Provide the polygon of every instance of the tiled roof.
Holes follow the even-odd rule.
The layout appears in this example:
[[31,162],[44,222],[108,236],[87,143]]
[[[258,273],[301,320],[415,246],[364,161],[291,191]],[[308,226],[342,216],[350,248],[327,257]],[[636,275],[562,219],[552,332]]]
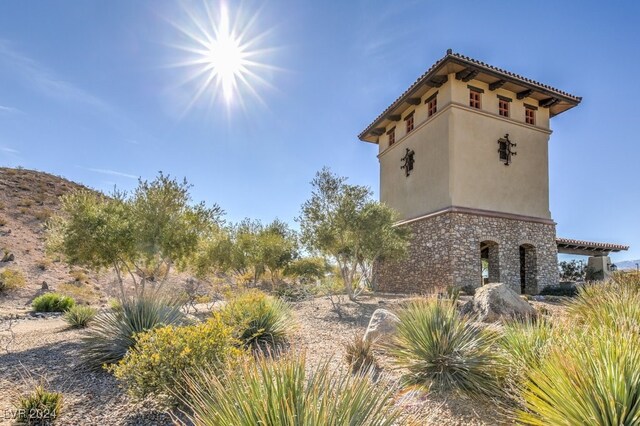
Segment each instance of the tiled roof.
[[600,249],[606,251],[615,251],[628,250],[630,246],[617,244],[609,243],[592,242],[580,240],[561,238],[556,238],[557,245],[594,249]]
[[440,59],[435,63],[425,72],[372,122],[365,130],[360,133],[358,137],[362,139],[374,126],[378,122],[390,112],[403,102],[408,95],[425,82],[434,75],[436,70],[447,61],[451,61],[482,68],[486,71],[498,74],[503,77],[531,86],[560,96],[577,104],[582,100],[582,98],[522,76],[485,63],[461,54],[453,52],[449,49],[444,57]]

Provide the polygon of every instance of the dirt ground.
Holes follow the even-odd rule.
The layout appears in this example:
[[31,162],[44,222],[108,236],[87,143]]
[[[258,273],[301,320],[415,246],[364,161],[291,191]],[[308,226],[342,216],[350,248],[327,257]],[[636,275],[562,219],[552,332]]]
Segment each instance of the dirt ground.
[[[70,330],[59,316],[53,315],[37,318],[25,315],[13,327],[15,339],[8,353],[0,352],[0,424],[11,424],[12,401],[19,394],[31,390],[35,382],[45,380],[51,389],[62,392],[64,399],[64,410],[56,424],[65,425],[159,425],[172,424],[171,417],[151,401],[132,401],[107,372],[92,372],[84,369],[78,359],[82,331]],[[340,319],[326,297],[292,304],[298,324],[292,340],[292,349],[305,352],[309,363],[313,365],[328,361],[336,368],[346,368],[343,361],[344,345],[356,335],[364,332],[372,313],[379,307],[395,310],[406,297],[386,296],[364,296],[359,303],[344,302]],[[420,416],[420,424],[447,425],[492,425],[508,423],[495,406],[458,398],[452,395],[426,395],[422,393],[406,393],[396,401],[403,409]],[[531,301],[539,309],[555,315],[561,311],[560,304]],[[394,380],[400,375],[385,358],[380,357],[384,373]]]

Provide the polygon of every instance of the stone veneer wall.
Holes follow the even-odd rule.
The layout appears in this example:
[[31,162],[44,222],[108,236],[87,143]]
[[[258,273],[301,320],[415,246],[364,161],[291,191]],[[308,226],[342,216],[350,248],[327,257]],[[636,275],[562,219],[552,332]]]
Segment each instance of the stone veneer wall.
[[395,262],[377,262],[374,271],[374,284],[379,291],[405,293],[423,293],[439,291],[451,285],[461,288],[469,286],[476,287],[481,286],[480,242],[491,241],[498,244],[499,278],[492,277],[493,280],[505,283],[520,294],[520,259],[519,246],[528,245],[535,247],[536,282],[527,285],[527,292],[534,294],[549,285],[557,285],[559,279],[557,265],[557,249],[554,224],[456,212],[447,212],[411,222],[401,226],[410,226],[413,236],[407,259]]

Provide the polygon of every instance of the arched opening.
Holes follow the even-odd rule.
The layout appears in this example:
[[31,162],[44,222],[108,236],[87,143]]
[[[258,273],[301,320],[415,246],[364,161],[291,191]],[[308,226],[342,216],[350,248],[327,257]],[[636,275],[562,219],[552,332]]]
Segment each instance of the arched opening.
[[524,244],[519,247],[520,263],[520,286],[522,294],[537,294],[538,291],[537,287],[537,265],[536,250],[534,246],[530,244]]
[[480,255],[482,268],[481,277],[481,285],[500,282],[499,246],[496,242],[487,240],[480,243]]

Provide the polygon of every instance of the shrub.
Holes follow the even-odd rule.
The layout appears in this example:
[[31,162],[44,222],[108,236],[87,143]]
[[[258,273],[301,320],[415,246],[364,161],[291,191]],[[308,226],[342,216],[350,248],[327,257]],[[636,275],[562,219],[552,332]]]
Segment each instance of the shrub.
[[130,393],[136,397],[144,397],[151,394],[158,396],[169,396],[185,375],[192,374],[199,368],[207,367],[211,372],[220,373],[227,362],[232,362],[240,357],[242,352],[239,348],[239,342],[233,336],[233,328],[223,322],[217,313],[204,323],[184,327],[168,326],[159,328],[137,335],[135,347],[116,365],[112,369],[116,377],[126,385]]
[[637,329],[640,325],[640,276],[633,274],[616,274],[609,281],[598,283],[589,283],[580,288],[579,294],[567,305],[567,312],[572,320],[578,324],[593,327],[605,327],[610,328],[629,327]]
[[509,322],[504,325],[504,332],[499,341],[506,353],[511,367],[514,371],[519,372],[528,370],[539,365],[550,349],[550,345],[553,334],[550,322],[543,319],[534,319],[530,318],[521,322],[517,321]]
[[44,425],[49,424],[58,417],[61,411],[63,403],[63,398],[61,393],[55,392],[51,392],[45,389],[43,385],[37,385],[31,393],[25,396],[20,397],[15,405],[17,412],[17,421],[22,424],[35,425]]
[[349,366],[353,374],[359,374],[377,370],[378,368],[377,362],[373,350],[373,342],[370,340],[364,340],[362,335],[355,335],[352,341],[347,343],[345,346],[345,353],[344,360]]
[[13,269],[5,269],[0,272],[0,292],[11,290],[15,290],[24,286],[26,281],[24,276],[19,270]]
[[105,365],[117,363],[124,357],[128,349],[135,345],[135,335],[158,327],[170,325],[181,325],[187,322],[186,318],[178,306],[161,297],[148,295],[143,297],[128,299],[121,301],[121,311],[106,311],[96,316],[87,334],[82,340],[83,346],[81,356],[89,368],[98,369]]
[[32,307],[35,312],[64,312],[75,306],[76,301],[72,298],[58,293],[52,292],[54,293],[46,293],[35,298],[32,302]]
[[540,293],[540,295],[547,296],[554,296],[573,297],[577,295],[578,291],[575,285],[568,285],[565,284],[557,286],[550,286],[544,287]]
[[237,369],[229,371],[222,377],[203,369],[195,376],[186,377],[187,389],[183,401],[189,409],[188,420],[199,425],[238,426],[271,425],[345,425],[380,426],[406,424],[407,419],[401,418],[401,412],[393,404],[393,390],[381,384],[377,386],[368,375],[342,375],[337,371],[332,371],[326,363],[308,371],[304,357],[287,354],[277,359],[260,357],[256,360],[246,359]]
[[240,294],[231,299],[221,311],[224,321],[236,329],[238,338],[244,345],[255,349],[278,346],[286,343],[295,324],[292,317],[291,309],[287,303],[279,299],[267,295],[257,290],[252,290]]
[[599,329],[596,333],[592,329],[586,333],[575,333],[569,336],[562,347],[555,348],[548,358],[537,368],[530,372],[523,395],[526,409],[519,412],[519,419],[522,423],[532,425],[582,424],[601,425],[619,425],[636,424],[640,418],[640,338],[637,333],[627,331]]
[[501,384],[506,372],[506,363],[494,345],[499,337],[496,333],[473,323],[471,319],[461,316],[454,305],[449,301],[438,299],[427,299],[410,302],[398,315],[400,320],[390,350],[396,364],[408,371],[401,377],[401,383],[405,386],[418,386],[437,391],[452,390],[471,396],[501,396]]
[[71,327],[76,328],[84,328],[96,317],[97,312],[94,308],[87,306],[83,306],[77,305],[72,307],[64,314],[63,318]]

